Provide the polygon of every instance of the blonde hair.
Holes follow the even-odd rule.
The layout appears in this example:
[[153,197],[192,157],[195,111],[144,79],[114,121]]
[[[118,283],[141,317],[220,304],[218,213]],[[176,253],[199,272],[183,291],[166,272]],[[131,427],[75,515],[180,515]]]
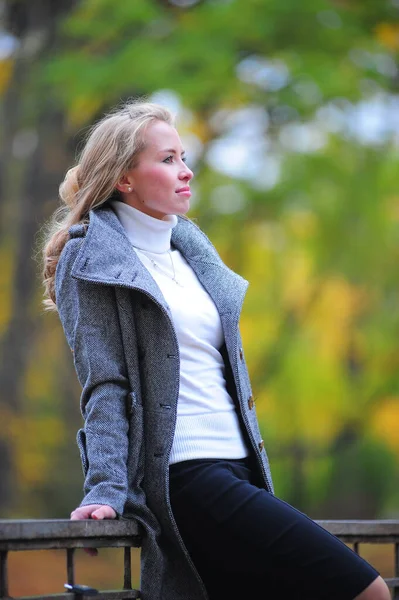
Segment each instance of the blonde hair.
[[42,275],[45,290],[43,304],[47,310],[56,310],[55,285],[55,273],[60,254],[69,238],[68,230],[73,225],[88,222],[90,210],[97,208],[111,198],[120,195],[115,186],[123,174],[136,164],[138,155],[145,147],[145,128],[156,119],[174,125],[173,115],[163,106],[140,100],[130,100],[109,112],[89,130],[84,147],[77,165],[69,169],[59,188],[59,195],[63,204],[56,210],[47,226],[44,236],[42,255],[43,264]]

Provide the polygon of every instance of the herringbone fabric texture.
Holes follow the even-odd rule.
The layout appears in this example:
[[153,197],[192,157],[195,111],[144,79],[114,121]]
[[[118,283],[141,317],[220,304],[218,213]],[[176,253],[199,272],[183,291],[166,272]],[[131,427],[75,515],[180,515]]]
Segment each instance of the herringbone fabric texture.
[[[78,433],[78,442],[85,476],[83,504],[107,504],[113,507],[121,518],[135,518],[143,527],[144,536],[141,554],[141,586],[143,600],[206,600],[207,594],[181,540],[171,512],[168,489],[168,460],[174,434],[179,386],[179,348],[167,304],[154,280],[138,258],[115,214],[108,205],[90,213],[90,226],[78,225],[71,228],[70,238],[61,255],[56,274],[56,293],[57,307],[66,338],[72,351],[77,375],[82,386],[81,403],[84,425]],[[248,283],[226,266],[205,234],[190,220],[181,217],[172,234],[172,244],[178,248],[216,304],[221,318],[225,337],[226,372],[231,374],[228,386],[236,401],[246,437],[259,466],[259,473],[269,491],[273,492],[269,464],[260,433],[239,331],[239,319]]]

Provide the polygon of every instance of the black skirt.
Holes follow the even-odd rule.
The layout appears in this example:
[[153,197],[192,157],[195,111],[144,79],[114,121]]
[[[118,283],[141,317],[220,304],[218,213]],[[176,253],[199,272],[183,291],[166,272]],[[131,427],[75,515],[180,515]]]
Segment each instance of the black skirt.
[[249,460],[200,459],[181,462],[170,466],[170,494],[173,513],[183,540],[208,592],[210,600],[230,600],[234,598],[253,598],[289,600],[352,600],[379,576],[379,572],[338,539],[301,512],[255,484]]

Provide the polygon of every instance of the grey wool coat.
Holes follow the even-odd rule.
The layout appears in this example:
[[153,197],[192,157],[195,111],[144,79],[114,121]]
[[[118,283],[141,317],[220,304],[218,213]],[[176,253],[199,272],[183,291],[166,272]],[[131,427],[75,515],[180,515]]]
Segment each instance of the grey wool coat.
[[[168,487],[168,464],[175,428],[179,387],[179,350],[170,310],[159,288],[136,254],[112,208],[106,204],[90,213],[89,225],[75,225],[69,230],[70,237],[61,254],[56,271],[56,305],[67,341],[73,354],[76,372],[82,388],[81,407],[84,423],[77,436],[85,479],[83,504],[106,504],[112,506],[120,518],[134,518],[143,528],[143,542],[141,553],[141,588],[143,600],[207,600],[206,591],[181,539],[171,510]],[[205,234],[189,219],[178,217],[178,223],[172,231],[171,242],[183,255],[215,303],[221,318],[225,339],[223,350],[226,367],[226,384],[236,403],[239,416],[263,486],[273,493],[269,464],[259,428],[239,331],[239,318],[248,282],[227,267]]]

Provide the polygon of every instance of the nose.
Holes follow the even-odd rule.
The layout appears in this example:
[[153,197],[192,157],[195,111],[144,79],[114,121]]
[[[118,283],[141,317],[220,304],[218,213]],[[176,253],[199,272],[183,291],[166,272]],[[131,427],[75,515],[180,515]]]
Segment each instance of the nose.
[[194,176],[194,174],[188,166],[184,163],[183,162],[184,166],[179,175],[179,179],[189,182]]

